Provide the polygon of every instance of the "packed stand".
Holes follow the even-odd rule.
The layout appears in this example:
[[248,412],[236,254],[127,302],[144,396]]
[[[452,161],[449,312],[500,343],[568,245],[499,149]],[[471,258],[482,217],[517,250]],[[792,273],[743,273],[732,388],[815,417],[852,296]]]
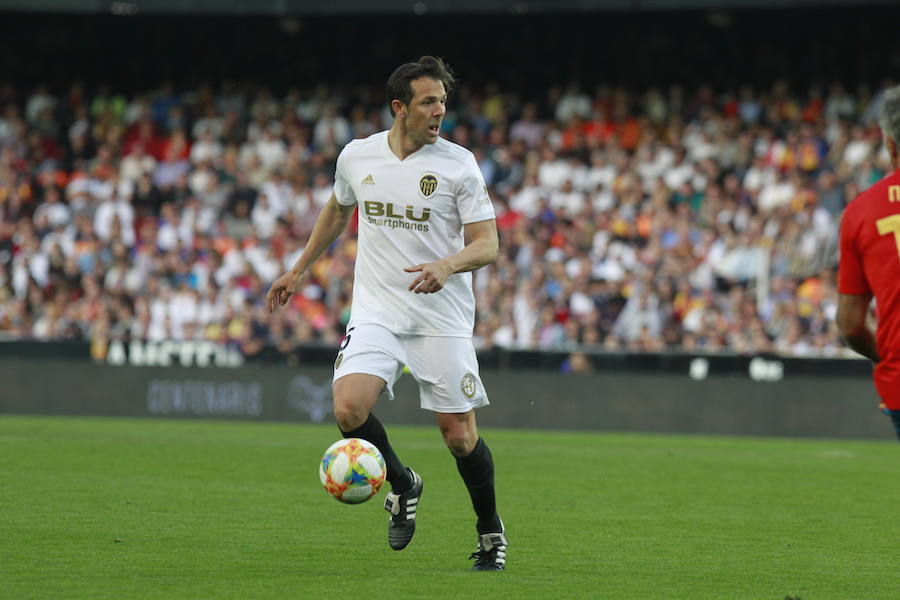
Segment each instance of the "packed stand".
[[[560,350],[728,352],[831,356],[846,353],[834,328],[836,239],[840,213],[847,202],[886,173],[888,163],[877,126],[878,96],[863,86],[852,94],[837,83],[799,93],[780,82],[770,90],[648,89],[558,87],[532,102],[488,84],[484,89],[464,88],[450,100],[442,135],[472,150],[490,187],[498,217],[502,251],[496,263],[476,272],[478,311],[475,334],[478,346]],[[324,86],[277,95],[225,82],[219,89],[176,90],[166,86],[133,98],[76,84],[64,92],[0,88],[0,332],[7,339],[59,340],[200,339],[237,345],[247,357],[272,347],[289,356],[301,345],[338,343],[350,314],[355,226],[316,265],[290,309],[268,314],[263,301],[269,283],[296,260],[320,210],[331,194],[335,159],[345,143],[391,126],[379,89],[344,97]]]

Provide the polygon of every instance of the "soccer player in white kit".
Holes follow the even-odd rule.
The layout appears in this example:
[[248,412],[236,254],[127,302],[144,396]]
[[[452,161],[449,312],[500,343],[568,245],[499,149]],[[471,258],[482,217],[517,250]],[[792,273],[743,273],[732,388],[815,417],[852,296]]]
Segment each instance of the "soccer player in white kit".
[[305,249],[292,269],[274,281],[266,297],[270,312],[275,310],[296,292],[311,265],[343,231],[355,208],[359,207],[359,233],[351,316],[335,365],[333,385],[333,410],[343,436],[362,438],[377,446],[385,458],[391,488],[384,508],[390,512],[388,534],[390,547],[401,551],[412,539],[423,482],[419,474],[404,466],[389,443],[384,427],[371,411],[382,392],[393,398],[392,386],[406,365],[419,385],[421,407],[435,412],[443,439],[454,456],[477,516],[478,547],[472,556],[475,570],[503,570],[508,540],[496,509],[493,460],[489,449],[478,433],[474,409],[488,404],[472,341],[475,307],[471,272],[494,261],[499,250],[495,216],[481,172],[471,152],[438,136],[454,78],[442,60],[429,56],[397,68],[387,82],[387,97],[394,119],[391,129],[348,144],[337,158],[334,192],[318,218]]

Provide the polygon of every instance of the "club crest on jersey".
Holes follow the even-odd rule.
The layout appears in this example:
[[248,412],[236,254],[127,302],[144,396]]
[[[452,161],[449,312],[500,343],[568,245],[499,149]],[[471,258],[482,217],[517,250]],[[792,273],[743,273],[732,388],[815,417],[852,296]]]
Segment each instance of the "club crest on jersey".
[[436,176],[430,173],[422,176],[419,182],[419,188],[422,195],[427,198],[433,195],[438,185],[438,180]]

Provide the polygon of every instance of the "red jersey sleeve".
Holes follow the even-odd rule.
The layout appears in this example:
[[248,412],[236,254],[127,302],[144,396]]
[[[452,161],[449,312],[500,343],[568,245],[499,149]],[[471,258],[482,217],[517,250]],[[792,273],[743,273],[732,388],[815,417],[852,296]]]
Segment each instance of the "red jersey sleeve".
[[872,293],[863,268],[862,259],[857,244],[859,232],[859,226],[851,203],[846,210],[841,222],[840,231],[840,252],[838,278],[838,292],[842,294],[857,295],[864,295]]

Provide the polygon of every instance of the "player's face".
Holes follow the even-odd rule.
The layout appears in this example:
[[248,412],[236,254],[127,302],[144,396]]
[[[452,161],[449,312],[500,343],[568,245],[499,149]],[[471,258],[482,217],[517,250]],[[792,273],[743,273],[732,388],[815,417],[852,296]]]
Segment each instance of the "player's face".
[[407,135],[416,144],[433,144],[437,139],[441,123],[446,111],[446,103],[447,95],[443,82],[429,77],[421,77],[410,82],[413,95],[409,105],[405,107],[406,111],[405,119]]

